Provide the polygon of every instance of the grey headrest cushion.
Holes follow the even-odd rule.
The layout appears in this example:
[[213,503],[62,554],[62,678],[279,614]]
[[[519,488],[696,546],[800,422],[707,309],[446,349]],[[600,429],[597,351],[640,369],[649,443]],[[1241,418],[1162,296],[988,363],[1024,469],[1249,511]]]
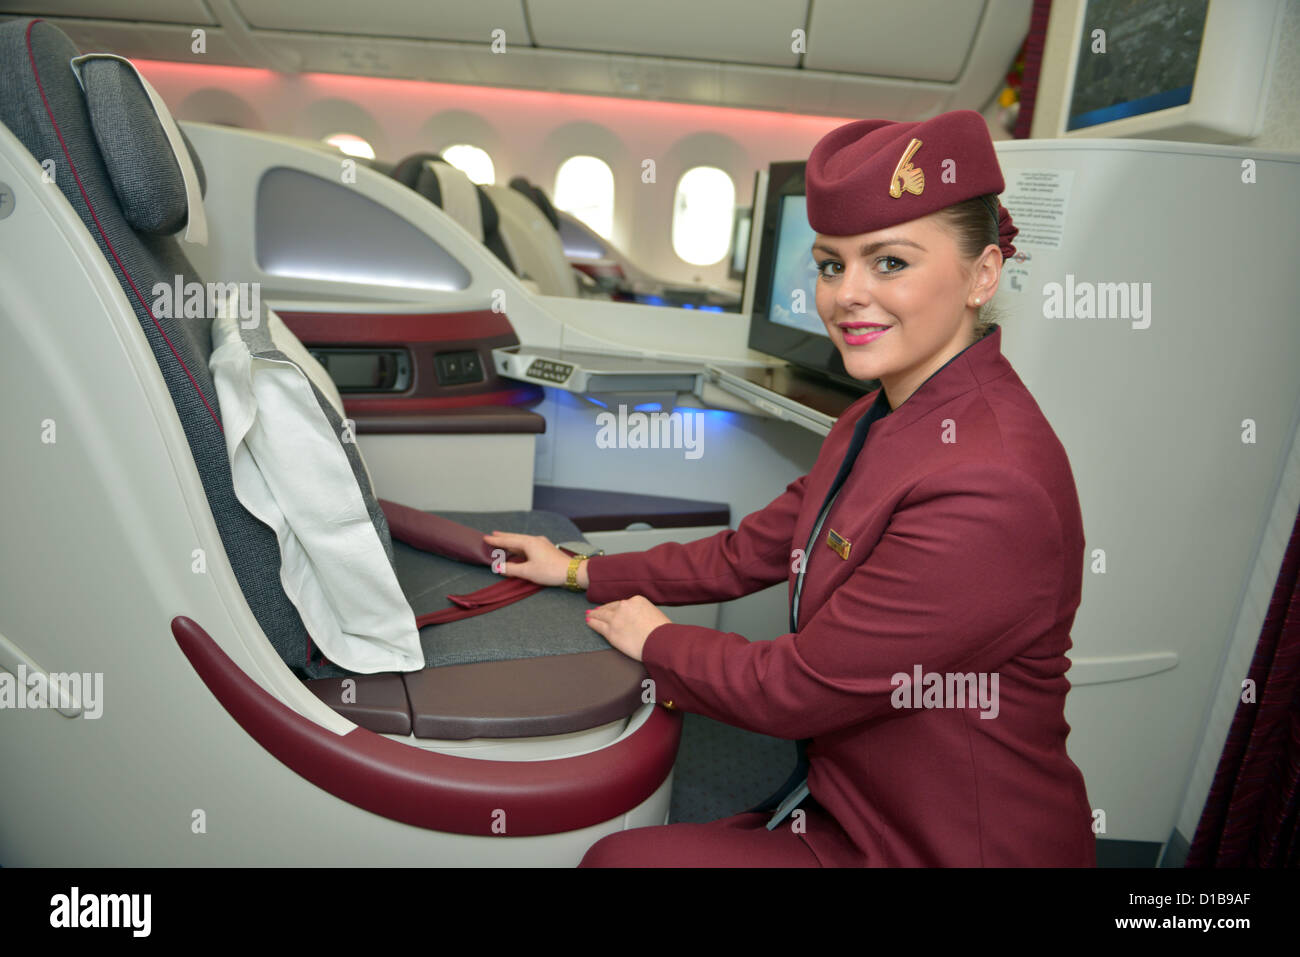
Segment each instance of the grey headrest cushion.
[[[88,110],[96,139],[110,179],[127,221],[138,231],[158,235],[172,235],[186,224],[188,214],[184,181],[179,164],[151,102],[136,76],[126,64],[113,59],[92,59],[83,64],[82,77]],[[185,139],[198,175],[201,190],[207,188],[203,171],[189,140]]]

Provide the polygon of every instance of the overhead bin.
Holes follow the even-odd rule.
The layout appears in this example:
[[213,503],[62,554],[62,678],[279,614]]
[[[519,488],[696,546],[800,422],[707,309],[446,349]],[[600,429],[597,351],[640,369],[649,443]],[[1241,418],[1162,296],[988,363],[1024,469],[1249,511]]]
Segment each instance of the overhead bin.
[[[906,118],[951,109],[982,109],[996,91],[1028,29],[1033,0],[988,0],[982,3],[917,0],[903,4],[849,0],[711,0],[708,4],[684,0],[620,5],[615,14],[606,0],[502,0],[441,6],[433,16],[425,5],[397,0],[325,0],[307,5],[290,0],[233,0],[209,13],[197,0],[137,0],[106,14],[88,0],[57,1],[53,9],[37,0],[0,0],[0,14],[36,13],[58,21],[79,44],[132,56],[191,63],[248,65],[287,73],[326,72],[660,100],[823,115]],[[208,47],[201,59],[190,51],[190,24],[206,28]]]
[[0,13],[39,13],[52,17],[78,17],[200,25],[217,23],[202,0],[115,0],[110,6],[99,0],[4,0],[0,5]]
[[614,8],[605,0],[549,0],[527,4],[533,36],[539,47],[744,63],[792,68],[798,67],[800,58],[791,32],[806,27],[809,0],[711,0],[705,4],[694,0],[659,0],[653,3],[628,3]]
[[[954,3],[950,0],[909,0],[905,3],[864,3],[859,0],[817,0],[809,5],[808,50],[802,61],[803,69],[953,83],[959,79],[970,56],[990,41],[979,36],[980,27],[987,22],[984,3]],[[1002,32],[1006,24],[996,21],[987,25]]]
[[472,3],[439,4],[435,10],[423,2],[376,2],[356,3],[351,0],[318,0],[305,4],[298,0],[234,0],[234,5],[251,27],[262,29],[370,36],[431,39],[483,43],[491,41],[494,30],[503,30],[508,40],[518,44],[529,43],[523,3],[518,0],[476,0]]

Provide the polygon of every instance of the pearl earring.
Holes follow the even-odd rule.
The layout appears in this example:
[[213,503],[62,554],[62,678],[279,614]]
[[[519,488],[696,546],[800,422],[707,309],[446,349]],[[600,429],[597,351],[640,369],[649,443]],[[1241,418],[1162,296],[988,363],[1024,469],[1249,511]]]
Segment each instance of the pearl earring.
[[976,298],[975,303],[977,305],[979,305],[981,303],[981,299],[980,298]]

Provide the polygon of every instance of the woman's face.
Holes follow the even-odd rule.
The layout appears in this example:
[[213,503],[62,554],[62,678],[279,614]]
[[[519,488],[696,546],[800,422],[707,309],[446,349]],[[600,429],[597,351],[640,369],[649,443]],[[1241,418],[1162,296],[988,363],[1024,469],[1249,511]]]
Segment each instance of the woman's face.
[[829,335],[841,353],[846,371],[858,380],[880,379],[891,407],[897,408],[937,369],[972,342],[977,315],[975,297],[986,303],[996,289],[1002,259],[997,246],[988,246],[973,270],[960,256],[953,233],[937,214],[856,236],[817,236],[811,253],[820,273],[816,287],[816,307]]

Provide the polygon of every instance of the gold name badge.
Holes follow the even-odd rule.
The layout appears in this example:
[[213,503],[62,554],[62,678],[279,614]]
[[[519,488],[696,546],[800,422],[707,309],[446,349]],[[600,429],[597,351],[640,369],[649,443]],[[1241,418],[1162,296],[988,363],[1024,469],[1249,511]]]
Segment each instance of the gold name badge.
[[851,542],[832,529],[828,532],[827,543],[842,559],[847,560],[851,546]]

